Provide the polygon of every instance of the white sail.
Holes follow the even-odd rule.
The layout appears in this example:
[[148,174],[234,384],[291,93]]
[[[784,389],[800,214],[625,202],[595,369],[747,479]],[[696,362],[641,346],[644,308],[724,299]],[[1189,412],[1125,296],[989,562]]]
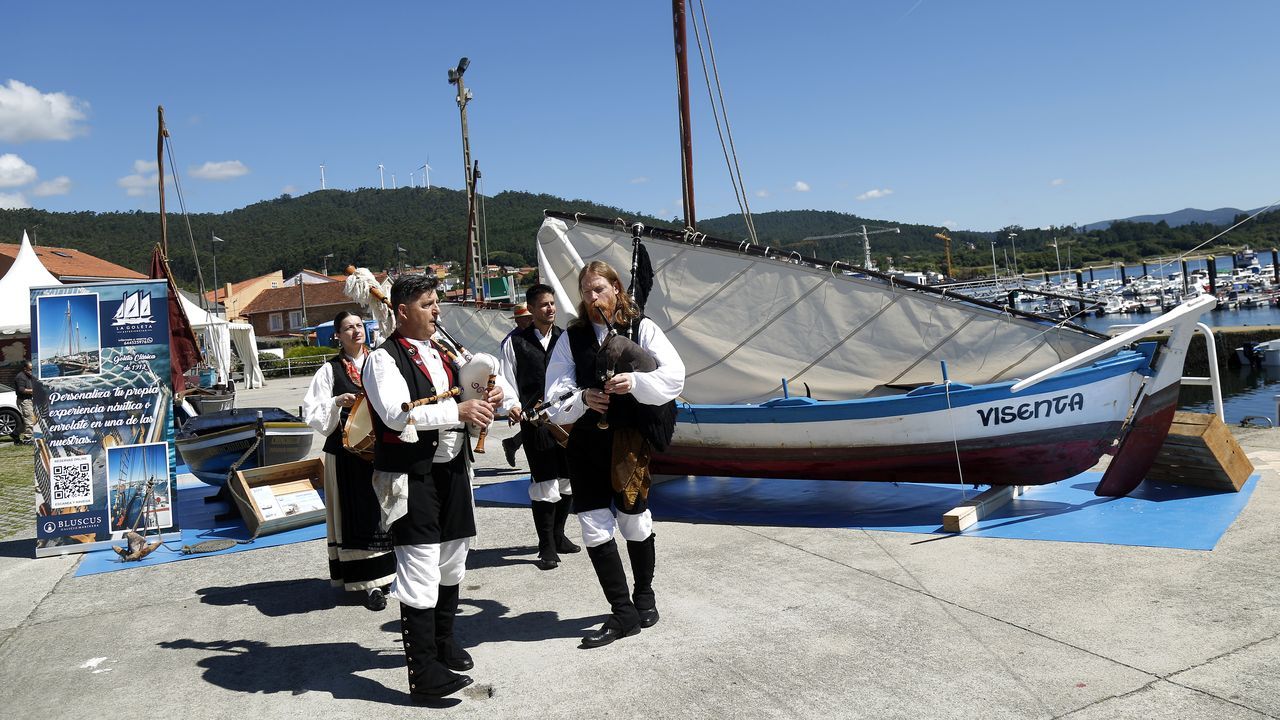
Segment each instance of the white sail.
[[140,298],[138,310],[138,317],[141,319],[151,319],[151,297],[149,292],[140,291],[141,298]]
[[138,318],[138,292],[130,292],[125,295],[122,305],[124,309],[123,319],[132,320]]
[[[644,313],[661,327],[680,354],[688,371],[684,399],[703,404],[759,402],[780,395],[783,378],[799,393],[806,384],[816,400],[854,399],[893,391],[883,386],[940,382],[942,361],[946,361],[951,380],[978,385],[1027,376],[1102,342],[1101,338],[873,278],[853,277],[827,267],[801,262],[797,255],[763,257],[758,249],[745,253],[728,244],[658,231],[643,238],[656,275]],[[583,219],[567,221],[549,215],[538,233],[539,266],[543,281],[557,290],[557,305],[566,316],[573,316],[579,299],[577,274],[583,263],[603,259],[620,272],[624,286],[630,283],[632,244],[630,231],[621,225]]]
[[500,347],[501,342],[514,327],[511,310],[480,307],[468,304],[442,303],[440,322],[446,332],[464,346],[471,353],[485,353],[501,358],[502,354]]

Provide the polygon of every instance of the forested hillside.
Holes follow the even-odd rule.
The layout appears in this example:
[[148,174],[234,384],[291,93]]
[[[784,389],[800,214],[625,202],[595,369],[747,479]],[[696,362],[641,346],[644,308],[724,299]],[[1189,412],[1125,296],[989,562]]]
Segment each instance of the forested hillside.
[[[467,201],[463,192],[444,188],[402,188],[397,190],[317,191],[298,197],[283,196],[229,212],[196,214],[189,217],[207,288],[212,284],[210,234],[225,240],[217,246],[218,279],[229,283],[279,269],[290,275],[301,267],[321,269],[326,254],[331,273],[351,263],[381,270],[397,263],[396,245],[405,249],[404,261],[414,264],[463,258]],[[1222,225],[1191,224],[1173,228],[1164,223],[1115,222],[1105,230],[1083,232],[1074,228],[1027,229],[1011,227],[989,232],[951,231],[954,274],[964,276],[991,272],[993,240],[1001,273],[1016,251],[1018,268],[1025,271],[1166,257],[1188,251],[1222,231]],[[756,214],[755,224],[761,243],[786,251],[862,264],[861,225],[871,230],[896,226],[901,232],[870,235],[873,259],[884,268],[890,256],[896,268],[943,270],[941,227],[903,224],[831,211],[799,210]],[[80,249],[133,269],[145,270],[153,245],[160,239],[158,214],[145,212],[59,213],[27,209],[0,211],[0,242],[18,242],[23,229],[35,229],[38,244]],[[672,227],[674,223],[588,202],[522,192],[506,192],[483,199],[490,261],[503,264],[535,264],[535,239],[544,208],[575,211]],[[1280,245],[1280,210],[1265,214],[1197,253],[1218,252],[1247,244],[1261,250]],[[195,287],[196,272],[186,225],[181,215],[169,214],[170,263],[181,284]],[[699,230],[724,239],[741,240],[747,235],[740,215],[701,220]]]

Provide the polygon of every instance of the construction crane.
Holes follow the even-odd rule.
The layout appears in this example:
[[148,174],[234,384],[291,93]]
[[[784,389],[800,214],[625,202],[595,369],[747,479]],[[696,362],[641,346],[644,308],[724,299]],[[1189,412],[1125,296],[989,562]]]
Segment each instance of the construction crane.
[[938,232],[933,236],[944,241],[946,265],[946,274],[948,278],[953,277],[952,270],[951,245],[951,238],[944,232]]
[[794,244],[799,244],[808,241],[814,241],[847,237],[859,236],[863,237],[864,263],[863,267],[869,270],[877,269],[871,257],[868,236],[883,233],[901,233],[898,227],[876,229],[868,231],[867,226],[863,225],[858,230],[829,235],[805,237]]

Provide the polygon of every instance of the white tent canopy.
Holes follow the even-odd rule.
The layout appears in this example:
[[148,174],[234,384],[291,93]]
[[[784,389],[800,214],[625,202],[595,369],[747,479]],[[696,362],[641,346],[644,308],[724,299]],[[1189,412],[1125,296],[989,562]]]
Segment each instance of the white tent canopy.
[[259,364],[255,333],[251,325],[244,323],[231,323],[207,312],[180,295],[182,306],[187,315],[193,331],[201,333],[204,339],[206,358],[217,374],[217,383],[225,383],[230,374],[231,362],[231,348],[232,342],[244,365],[244,380],[246,388],[262,387],[265,381]]
[[30,322],[31,308],[30,291],[31,287],[61,285],[60,281],[48,271],[37,256],[24,230],[18,253],[13,264],[0,280],[0,334],[25,334],[31,332]]

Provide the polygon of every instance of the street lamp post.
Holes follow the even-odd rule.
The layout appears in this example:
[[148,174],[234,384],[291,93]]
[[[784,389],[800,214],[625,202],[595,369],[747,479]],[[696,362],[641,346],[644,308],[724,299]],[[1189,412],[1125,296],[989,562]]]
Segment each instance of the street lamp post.
[[1008,236],[1011,241],[1013,256],[1013,273],[1016,277],[1019,273],[1018,270],[1016,252],[1016,241],[1017,233],[1011,231]]
[[993,270],[993,282],[998,286],[998,269],[995,250],[996,240],[992,239],[991,242],[991,247]]
[[213,298],[213,309],[216,316],[217,312],[218,292],[217,270],[216,261],[216,244],[224,241],[211,232],[211,243],[214,293]]
[[334,257],[335,255],[334,253],[330,253],[322,256],[323,266],[323,273],[328,277],[327,266],[327,260]]
[[306,315],[305,292],[305,268],[301,268],[298,277],[298,281],[300,289],[301,305],[301,313],[300,324],[304,341],[304,345],[309,345],[309,340],[305,329],[307,325]]

